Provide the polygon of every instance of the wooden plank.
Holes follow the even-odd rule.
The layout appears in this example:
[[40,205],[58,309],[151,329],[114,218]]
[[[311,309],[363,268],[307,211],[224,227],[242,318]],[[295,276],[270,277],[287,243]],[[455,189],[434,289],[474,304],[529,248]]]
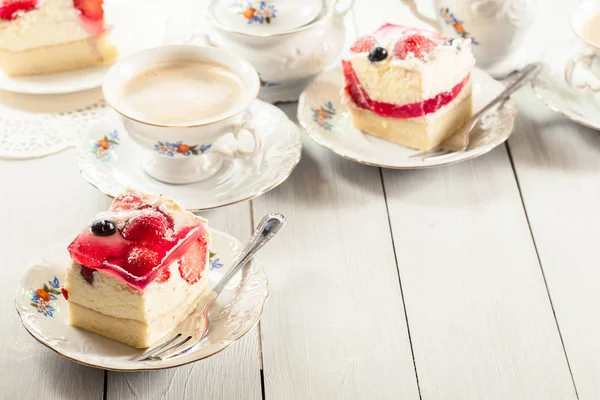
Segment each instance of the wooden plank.
[[[135,374],[108,372],[108,399],[173,399],[195,398],[202,399],[257,399],[261,399],[260,355],[259,350],[257,329],[255,328],[242,339],[220,354],[190,365],[168,370],[139,373]],[[212,227],[227,232],[243,241],[251,235],[250,206],[249,201],[235,205],[202,213]]]
[[0,342],[4,344],[0,356],[2,398],[19,399],[33,399],[38,398],[63,400],[67,398],[86,399],[103,399],[104,371],[85,367],[63,358],[35,341],[22,326],[14,307],[14,293],[23,272],[29,263],[39,258],[46,247],[76,233],[99,210],[105,207],[108,200],[81,179],[74,162],[74,152],[70,150],[54,156],[22,162],[0,161],[0,181],[2,185],[0,192],[0,219],[2,226],[0,233],[0,274],[4,289],[0,294],[0,317],[4,323],[0,333]]
[[600,399],[600,345],[597,338],[600,333],[600,291],[600,254],[598,250],[600,219],[599,205],[600,193],[600,132],[576,124],[543,107],[530,92],[518,95],[518,104],[526,118],[521,119],[517,131],[510,141],[510,147],[528,216],[562,336],[580,399]]
[[[261,254],[270,281],[271,295],[261,322],[266,399],[418,399],[418,393],[381,182],[379,170],[345,160],[327,151],[304,137],[303,159],[290,178],[279,187],[253,201],[254,220],[258,221],[267,212],[280,212],[287,216],[289,224]],[[296,104],[281,106],[293,118],[296,112]]]
[[424,399],[576,399],[575,392],[515,181],[506,150],[503,146],[476,160],[448,167],[429,170],[405,171],[384,170],[384,181],[394,240],[421,390]]

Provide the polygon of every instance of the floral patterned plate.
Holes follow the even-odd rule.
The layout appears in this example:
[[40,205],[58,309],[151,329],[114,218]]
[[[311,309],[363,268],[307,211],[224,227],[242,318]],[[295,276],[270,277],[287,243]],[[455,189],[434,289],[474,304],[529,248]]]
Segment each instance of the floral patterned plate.
[[[517,112],[516,107],[512,101],[507,101],[501,109],[488,113],[472,134],[471,140],[472,146],[469,150],[440,157],[423,160],[409,157],[419,151],[398,145],[364,133],[353,126],[347,105],[342,102],[341,95],[344,83],[341,68],[337,67],[326,71],[314,80],[300,96],[298,111],[298,120],[315,142],[343,157],[364,164],[387,168],[406,169],[415,169],[447,165],[468,160],[485,154],[508,139],[512,132]],[[503,85],[481,70],[475,68],[472,73],[473,112],[478,111],[503,90]]]
[[[77,156],[80,170],[85,180],[112,198],[128,187],[136,187],[152,193],[161,193],[170,198],[177,198],[179,202],[189,210],[196,211],[224,206],[253,198],[279,185],[291,174],[301,157],[301,145],[298,127],[288,119],[286,115],[275,106],[256,100],[248,109],[251,119],[249,124],[262,135],[263,149],[254,156],[226,161],[217,173],[209,179],[197,183],[182,185],[167,184],[153,179],[142,170],[142,164],[151,153],[137,146],[127,134],[118,115],[112,111],[107,112],[106,117],[99,121],[81,140],[78,146]],[[167,156],[177,153],[191,157],[211,151],[210,145],[199,145],[195,143],[161,142],[155,146],[154,150]]]
[[[128,371],[156,370],[179,366],[209,357],[220,352],[249,332],[259,322],[268,294],[268,281],[261,264],[256,258],[244,268],[240,274],[233,279],[218,298],[210,313],[210,329],[207,337],[188,353],[172,359],[160,361],[135,361],[143,351],[116,342],[69,325],[67,304],[60,289],[70,260],[66,247],[70,241],[63,241],[48,248],[44,253],[42,259],[28,267],[22,278],[15,297],[15,305],[24,326],[31,335],[42,344],[69,359],[88,366],[112,370]],[[209,285],[214,285],[231,266],[234,259],[242,248],[242,244],[230,235],[211,229],[212,238],[210,263],[207,267]]]

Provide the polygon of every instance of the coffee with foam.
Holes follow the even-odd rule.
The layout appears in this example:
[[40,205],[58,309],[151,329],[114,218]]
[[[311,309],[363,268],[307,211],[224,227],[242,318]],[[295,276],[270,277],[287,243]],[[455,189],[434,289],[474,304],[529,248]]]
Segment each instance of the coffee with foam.
[[136,75],[121,87],[119,103],[131,118],[144,122],[161,125],[190,125],[219,120],[230,116],[242,107],[247,95],[247,89],[242,79],[236,74],[224,66],[212,63],[193,61],[178,61],[149,69]]

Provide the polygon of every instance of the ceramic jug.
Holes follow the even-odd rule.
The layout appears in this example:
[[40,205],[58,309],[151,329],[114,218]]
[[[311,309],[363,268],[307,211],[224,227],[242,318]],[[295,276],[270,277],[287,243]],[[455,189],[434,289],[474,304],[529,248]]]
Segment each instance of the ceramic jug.
[[[433,26],[438,30],[449,36],[458,36],[471,39],[473,54],[477,61],[477,66],[483,69],[491,75],[500,78],[525,65],[531,58],[531,49],[526,49],[525,40],[530,32],[536,10],[536,0],[433,0],[436,15],[436,19],[427,18],[418,7],[415,0],[402,0],[417,18]],[[426,2],[418,2],[422,5]]]

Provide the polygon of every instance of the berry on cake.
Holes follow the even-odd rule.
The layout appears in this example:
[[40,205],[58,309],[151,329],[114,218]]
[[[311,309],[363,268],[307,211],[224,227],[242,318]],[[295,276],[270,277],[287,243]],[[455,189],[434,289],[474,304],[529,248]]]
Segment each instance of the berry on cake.
[[99,64],[110,63],[117,57],[117,49],[106,39],[109,30],[104,21],[103,0],[0,0],[0,67],[6,75],[13,76],[51,73],[70,70]]
[[417,149],[426,150],[436,147],[471,117],[471,70],[475,62],[471,52],[470,39],[451,39],[439,33],[387,23],[371,35],[360,37],[353,45],[342,63],[345,85],[343,96],[349,107],[354,126],[364,132],[398,144]]
[[164,336],[193,311],[201,297],[206,293],[207,279],[205,268],[208,262],[210,239],[206,220],[187,211],[172,200],[142,192],[130,190],[114,199],[108,211],[98,214],[68,247],[72,262],[68,268],[64,291],[68,303],[70,324],[137,348],[146,348]]

